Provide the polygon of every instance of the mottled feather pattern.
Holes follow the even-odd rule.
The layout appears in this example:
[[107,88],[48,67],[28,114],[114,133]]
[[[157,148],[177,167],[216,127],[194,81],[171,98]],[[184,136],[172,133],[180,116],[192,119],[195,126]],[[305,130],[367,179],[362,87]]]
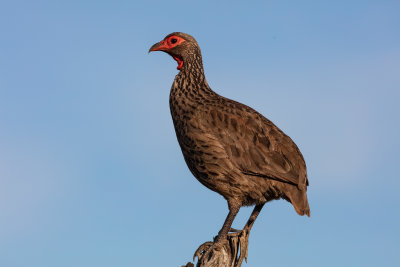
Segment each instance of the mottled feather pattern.
[[[283,198],[292,203],[296,211],[301,215],[310,214],[306,193],[308,182],[305,161],[300,151],[294,142],[274,124],[255,110],[245,105],[219,95],[211,89],[205,78],[200,48],[192,36],[177,32],[166,36],[164,40],[154,45],[151,49],[164,51],[183,62],[183,65],[179,67],[180,71],[176,76],[170,92],[170,109],[178,141],[185,160],[191,172],[203,185],[220,194],[227,200],[231,210],[244,205],[261,205],[273,199]],[[228,217],[223,229],[226,232],[232,217]],[[173,38],[180,40],[178,46],[172,43]]]
[[233,198],[242,205],[251,205],[264,202],[281,197],[290,200],[290,196],[285,195],[285,182],[291,185],[293,190],[305,190],[307,177],[304,159],[294,142],[270,121],[254,110],[247,106],[219,95],[211,90],[205,79],[200,56],[195,56],[193,62],[187,63],[176,77],[170,93],[170,107],[178,140],[188,167],[197,179],[207,187],[221,194],[227,199]]

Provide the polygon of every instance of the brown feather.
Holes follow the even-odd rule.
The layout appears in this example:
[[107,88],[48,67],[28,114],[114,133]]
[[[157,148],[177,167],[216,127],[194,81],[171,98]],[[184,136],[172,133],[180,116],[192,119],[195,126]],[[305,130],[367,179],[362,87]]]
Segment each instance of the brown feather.
[[309,214],[309,210],[306,192],[308,182],[305,161],[300,151],[294,142],[273,123],[255,110],[245,105],[221,96],[211,90],[205,78],[200,49],[193,37],[180,33],[172,33],[186,39],[185,46],[173,51],[174,55],[178,54],[183,60],[183,67],[175,79],[170,92],[170,107],[177,137],[185,160],[192,173],[202,184],[224,196],[228,201],[237,203],[241,206],[263,203],[273,199],[283,198],[291,202],[299,214]]
[[240,206],[249,205],[261,205],[271,200],[282,198],[291,202],[298,214],[311,216],[306,193],[308,184],[306,166],[303,156],[294,142],[273,123],[255,110],[245,105],[221,96],[212,90],[205,79],[200,49],[194,38],[184,33],[172,33],[165,38],[163,44],[175,36],[185,39],[181,44],[165,51],[174,57],[179,57],[183,62],[182,68],[175,78],[170,94],[170,109],[178,141],[187,164],[192,173],[203,185],[220,194],[227,200],[231,211],[218,237],[226,234]]

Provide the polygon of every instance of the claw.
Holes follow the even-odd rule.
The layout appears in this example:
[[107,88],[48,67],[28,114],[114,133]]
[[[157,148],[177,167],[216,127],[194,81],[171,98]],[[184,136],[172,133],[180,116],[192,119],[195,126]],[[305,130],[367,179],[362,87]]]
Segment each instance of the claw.
[[238,238],[238,246],[240,246],[240,255],[237,261],[240,265],[244,258],[247,264],[248,249],[249,231],[245,228],[239,233]]
[[194,254],[193,259],[194,262],[195,260],[196,256],[199,260],[203,254],[213,245],[213,242],[207,241],[209,242],[206,242],[199,246],[199,247]]
[[[222,254],[227,253],[230,255],[230,263],[227,262],[227,266],[236,267],[241,266],[243,259],[247,262],[248,250],[248,244],[249,238],[250,228],[246,227],[242,230],[239,230],[231,228],[226,240],[222,242],[206,242],[199,246],[199,247],[194,254],[193,259],[194,262],[197,256],[199,262],[197,266],[204,266],[202,265],[217,257],[221,257]],[[221,250],[224,250],[225,252],[221,254]]]

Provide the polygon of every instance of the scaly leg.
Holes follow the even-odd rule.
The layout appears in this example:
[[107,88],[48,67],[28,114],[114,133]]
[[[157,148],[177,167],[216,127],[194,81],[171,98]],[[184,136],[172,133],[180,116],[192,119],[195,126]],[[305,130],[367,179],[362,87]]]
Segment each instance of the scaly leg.
[[263,207],[265,203],[261,204],[256,205],[245,226],[243,230],[248,231],[248,233],[251,229],[255,221]]
[[245,226],[242,231],[230,234],[233,238],[236,234],[237,238],[238,245],[240,248],[240,255],[235,254],[236,261],[235,266],[241,266],[243,259],[245,259],[247,263],[248,247],[248,242],[250,231],[255,221],[258,216],[264,205],[265,204],[258,204],[260,205],[256,205]]
[[[239,208],[235,209],[235,207],[230,207],[230,211],[221,230],[220,231],[214,242],[207,242],[201,245],[195,252],[193,260],[197,257],[199,258],[198,266],[202,266],[202,264],[210,260],[210,254],[214,251],[219,254],[215,255],[216,258],[221,257],[222,253],[218,252],[218,246],[224,244],[225,247],[224,249],[229,252],[233,261],[231,266],[241,266],[243,259],[247,259],[248,247],[248,240],[250,231],[264,204],[259,204],[261,205],[256,205],[243,229],[244,230],[237,230],[229,227],[233,224],[232,223],[234,218],[238,212]],[[221,241],[227,240],[228,238],[229,242],[225,244]],[[232,233],[228,233],[229,230]]]
[[227,236],[232,224],[234,219],[236,216],[240,208],[240,206],[239,205],[235,205],[228,203],[229,208],[229,212],[224,223],[222,227],[214,241],[214,243],[219,243],[224,240],[225,240]]
[[[229,212],[222,227],[217,236],[214,240],[214,242],[206,242],[199,247],[196,251],[194,255],[193,260],[197,257],[199,258],[199,261],[204,262],[208,261],[210,258],[212,251],[216,249],[219,249],[227,238],[230,229],[234,219],[238,212],[240,208],[240,206],[228,202]],[[198,266],[201,266],[201,263],[198,263]]]

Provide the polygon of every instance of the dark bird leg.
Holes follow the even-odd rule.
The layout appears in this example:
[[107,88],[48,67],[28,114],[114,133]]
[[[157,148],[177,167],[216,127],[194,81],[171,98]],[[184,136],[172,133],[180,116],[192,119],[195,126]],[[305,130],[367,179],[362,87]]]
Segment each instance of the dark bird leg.
[[195,261],[195,257],[199,257],[199,261],[196,266],[215,266],[210,263],[216,260],[219,261],[218,259],[221,255],[220,254],[222,250],[224,250],[223,246],[229,246],[228,234],[234,219],[236,216],[240,208],[240,205],[234,204],[228,201],[229,212],[221,229],[216,237],[214,238],[214,242],[206,242],[199,247],[196,251],[193,258]]
[[[239,207],[229,205],[230,211],[221,230],[220,231],[214,242],[207,242],[201,245],[195,252],[193,260],[197,257],[200,259],[196,266],[200,267],[207,266],[222,266],[220,263],[225,262],[224,266],[230,266],[237,267],[241,266],[243,259],[247,260],[249,235],[250,231],[264,204],[256,205],[244,227],[243,230],[238,230],[230,228],[234,218],[239,211]],[[229,228],[231,233],[228,234]]]
[[251,229],[255,221],[262,209],[265,203],[261,204],[256,205],[251,214],[243,230],[249,232]]
[[245,259],[247,263],[248,247],[249,237],[250,231],[255,221],[262,209],[265,203],[262,204],[260,204],[256,205],[251,214],[242,231],[237,232],[229,234],[229,237],[233,239],[235,235],[236,237],[237,247],[240,247],[240,253],[239,255],[237,249],[234,256],[236,260],[235,262],[235,266],[241,266],[243,259]]
[[240,208],[240,206],[228,202],[229,212],[223,225],[217,236],[214,241],[214,243],[219,243],[224,240],[225,240],[227,236],[233,222],[233,221],[237,214]]

